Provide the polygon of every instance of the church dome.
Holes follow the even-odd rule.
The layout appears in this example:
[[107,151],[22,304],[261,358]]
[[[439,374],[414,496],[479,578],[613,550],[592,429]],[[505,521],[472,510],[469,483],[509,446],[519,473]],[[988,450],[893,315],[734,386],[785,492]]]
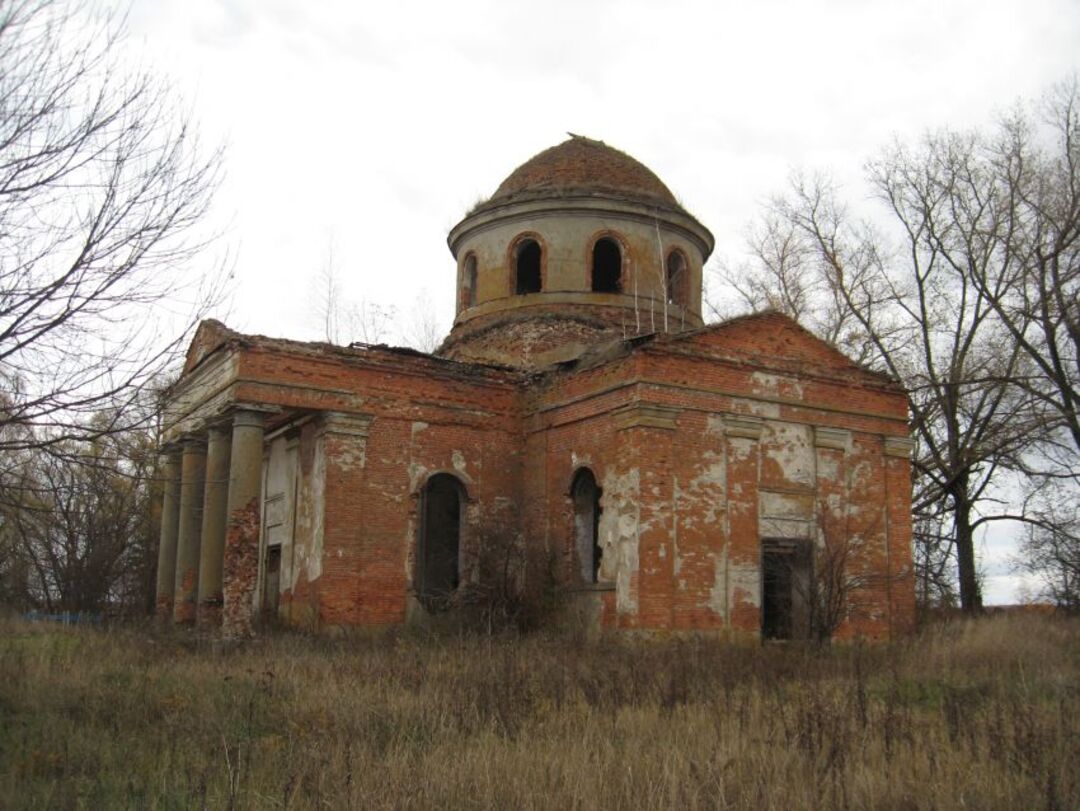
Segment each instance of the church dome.
[[588,346],[653,331],[673,332],[701,326],[702,268],[713,247],[713,235],[681,206],[666,185],[644,164],[600,141],[573,135],[570,139],[537,154],[509,174],[490,199],[472,209],[448,234],[448,244],[457,264],[457,312],[454,325],[438,353],[454,360],[490,362],[526,368],[539,368],[579,356]]
[[508,203],[582,195],[600,195],[646,203],[678,211],[682,210],[672,193],[656,174],[631,156],[600,141],[571,134],[571,138],[539,153],[518,167],[504,180],[490,199],[480,206],[480,210]]

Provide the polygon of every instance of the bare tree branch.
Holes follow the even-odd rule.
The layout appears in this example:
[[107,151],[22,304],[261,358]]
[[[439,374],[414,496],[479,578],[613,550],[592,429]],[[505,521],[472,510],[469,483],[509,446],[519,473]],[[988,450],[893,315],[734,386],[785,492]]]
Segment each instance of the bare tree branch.
[[[90,8],[47,0],[0,0],[0,452],[48,447],[130,428],[140,390],[179,356],[197,322],[218,298],[223,277],[218,266],[197,274],[192,268],[212,238],[202,227],[221,171],[220,151],[201,156],[193,126],[170,99],[170,88],[147,74],[129,74],[120,68],[116,51],[123,32],[121,20],[95,18]],[[104,409],[113,416],[106,422],[90,418]]]

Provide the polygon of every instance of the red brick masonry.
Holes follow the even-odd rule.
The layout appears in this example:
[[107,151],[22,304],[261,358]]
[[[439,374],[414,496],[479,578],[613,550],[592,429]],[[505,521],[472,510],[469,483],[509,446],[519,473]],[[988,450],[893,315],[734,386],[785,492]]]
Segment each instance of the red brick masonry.
[[[295,511],[283,563],[279,610],[282,621],[320,626],[401,624],[409,613],[425,482],[438,472],[455,475],[465,492],[460,535],[462,582],[477,578],[485,546],[525,550],[515,558],[520,583],[534,585],[551,576],[567,591],[580,586],[570,487],[576,471],[588,466],[601,488],[601,584],[571,598],[594,601],[600,624],[609,628],[700,631],[753,636],[761,631],[761,540],[839,533],[852,544],[851,571],[859,576],[840,634],[881,637],[910,628],[914,609],[906,394],[894,383],[853,363],[783,316],[767,312],[684,333],[613,341],[570,362],[536,373],[454,361],[387,347],[344,348],[237,335],[210,321],[197,334],[176,399],[188,398],[184,420],[193,421],[204,411],[255,404],[268,413],[266,433],[295,442]],[[249,634],[253,599],[259,582],[259,504],[252,503],[241,520],[230,523],[226,548],[224,625],[230,634]],[[336,429],[326,414],[362,419],[363,428]]]

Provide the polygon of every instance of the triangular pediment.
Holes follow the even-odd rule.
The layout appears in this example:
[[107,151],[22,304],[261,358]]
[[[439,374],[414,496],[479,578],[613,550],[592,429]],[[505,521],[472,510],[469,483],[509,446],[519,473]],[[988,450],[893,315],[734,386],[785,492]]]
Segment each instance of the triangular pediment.
[[879,383],[892,381],[887,375],[871,370],[853,361],[834,346],[816,336],[787,315],[772,310],[737,317],[676,336],[673,341],[681,348],[698,347],[705,353],[732,358],[741,358],[766,365],[778,364],[787,368],[805,368],[816,372],[860,378]]
[[238,335],[219,321],[212,319],[207,319],[200,323],[190,344],[186,355],[183,373],[187,374],[196,368],[205,358]]

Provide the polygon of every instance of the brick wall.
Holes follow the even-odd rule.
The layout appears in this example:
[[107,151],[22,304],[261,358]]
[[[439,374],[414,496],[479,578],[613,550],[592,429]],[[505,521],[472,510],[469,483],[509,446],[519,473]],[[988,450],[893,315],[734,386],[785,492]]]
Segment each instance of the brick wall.
[[910,627],[914,602],[911,569],[910,466],[900,447],[907,435],[905,397],[893,383],[857,367],[783,318],[763,315],[676,338],[665,336],[625,345],[605,357],[533,376],[386,350],[351,350],[250,339],[241,351],[228,397],[274,409],[267,431],[289,431],[296,443],[295,554],[281,592],[280,613],[287,622],[318,627],[399,624],[408,618],[425,482],[437,472],[456,476],[467,496],[461,521],[461,577],[467,583],[478,576],[482,548],[511,549],[525,587],[582,587],[570,493],[574,472],[587,466],[602,489],[600,586],[595,592],[599,621],[608,628],[693,630],[752,636],[761,628],[761,539],[774,536],[819,541],[827,525],[855,540],[851,571],[865,576],[839,633],[881,636]]

